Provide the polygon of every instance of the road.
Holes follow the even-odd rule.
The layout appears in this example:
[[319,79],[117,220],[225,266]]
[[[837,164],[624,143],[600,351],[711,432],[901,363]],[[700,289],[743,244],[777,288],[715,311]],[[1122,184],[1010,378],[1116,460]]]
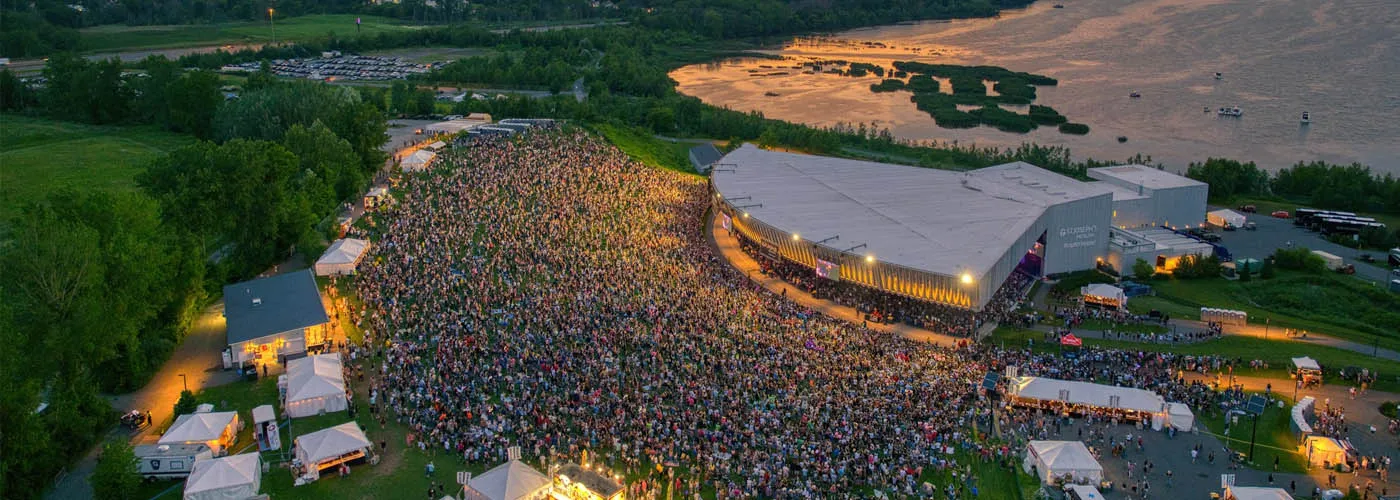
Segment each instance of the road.
[[[132,393],[108,397],[115,411],[150,410],[154,424],[136,432],[130,432],[119,426],[108,434],[109,439],[127,438],[136,443],[155,438],[152,431],[172,418],[172,409],[187,384],[189,390],[197,392],[203,389],[233,382],[238,379],[235,372],[222,370],[221,352],[226,345],[225,326],[223,315],[223,301],[221,300],[205,309],[170,358],[143,388]],[[101,445],[99,444],[71,468],[70,472],[45,495],[45,499],[60,500],[88,499],[93,497],[93,492],[87,479],[94,470]]]
[[[1227,325],[1222,327],[1222,333],[1226,335],[1256,337],[1267,340],[1300,343],[1298,354],[1305,354],[1308,345],[1341,349],[1393,361],[1400,361],[1400,352],[1314,333],[1308,333],[1306,339],[1299,336],[1286,337],[1282,329],[1250,324],[1252,325]],[[1184,319],[1171,319],[1168,326],[1182,332],[1202,332],[1208,329],[1207,324],[1201,321]],[[1072,329],[1075,334],[1083,338],[1107,338],[1103,330]],[[1033,329],[1047,332],[1056,328],[1048,325],[1036,325]],[[1120,338],[1114,340],[1133,342],[1131,337]]]

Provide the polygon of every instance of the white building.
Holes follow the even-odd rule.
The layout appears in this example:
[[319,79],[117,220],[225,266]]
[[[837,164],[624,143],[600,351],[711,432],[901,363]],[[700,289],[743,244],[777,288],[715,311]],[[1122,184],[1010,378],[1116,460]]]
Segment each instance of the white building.
[[1198,227],[1204,223],[1208,190],[1207,184],[1175,174],[1144,165],[1122,165],[1088,169],[1087,174],[1113,193],[1113,223],[1115,227],[1131,229],[1140,227],[1163,226],[1174,228]]
[[327,340],[326,325],[329,320],[312,272],[310,269],[301,271],[224,286],[225,314],[227,321],[227,341],[231,362],[241,365],[251,362],[263,364],[280,363],[284,356],[304,353],[309,345],[319,345]]

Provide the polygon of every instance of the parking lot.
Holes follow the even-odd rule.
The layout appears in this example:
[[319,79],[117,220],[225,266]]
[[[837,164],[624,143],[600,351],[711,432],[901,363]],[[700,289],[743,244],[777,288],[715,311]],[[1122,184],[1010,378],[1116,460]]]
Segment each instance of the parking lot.
[[[1290,243],[1294,246],[1300,246],[1315,250],[1321,250],[1343,258],[1346,263],[1354,265],[1356,269],[1356,276],[1380,284],[1387,283],[1388,269],[1359,261],[1357,257],[1365,252],[1375,258],[1382,267],[1386,265],[1387,252],[1381,251],[1360,251],[1339,245],[1326,240],[1319,234],[1293,225],[1292,220],[1275,218],[1265,213],[1246,213],[1247,220],[1256,223],[1258,229],[1254,231],[1239,230],[1235,231],[1214,230],[1223,237],[1220,243],[1228,248],[1234,258],[1256,258],[1261,259],[1271,254],[1275,249],[1288,247]],[[1211,210],[1219,208],[1211,206]]]

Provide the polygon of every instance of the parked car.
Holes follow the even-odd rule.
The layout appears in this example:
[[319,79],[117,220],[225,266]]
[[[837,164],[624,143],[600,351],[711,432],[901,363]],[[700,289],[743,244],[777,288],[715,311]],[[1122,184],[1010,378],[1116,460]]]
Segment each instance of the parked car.
[[1218,242],[1221,240],[1221,236],[1217,234],[1211,233],[1205,233],[1200,236],[1200,239],[1207,242]]
[[1337,272],[1341,274],[1352,275],[1356,274],[1355,266],[1351,264],[1346,264],[1337,268]]
[[1252,231],[1257,230],[1257,226],[1255,222],[1249,221],[1251,222],[1246,222],[1243,227],[1246,230]]
[[1358,256],[1358,260],[1369,263],[1375,263],[1376,259],[1372,255],[1368,254],[1361,254]]
[[1272,212],[1272,217],[1283,219],[1290,219],[1290,214],[1288,211],[1280,210]]
[[1243,212],[1252,213],[1257,212],[1257,206],[1250,204],[1245,205],[1238,206],[1238,210]]

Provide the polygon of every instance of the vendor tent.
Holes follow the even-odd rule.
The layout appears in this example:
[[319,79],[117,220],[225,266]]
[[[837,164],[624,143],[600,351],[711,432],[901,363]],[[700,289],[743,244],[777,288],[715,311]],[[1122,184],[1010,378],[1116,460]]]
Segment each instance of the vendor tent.
[[1072,334],[1067,334],[1060,338],[1060,344],[1066,346],[1073,346],[1077,347],[1082,346],[1083,342],[1080,338]]
[[215,457],[226,453],[226,447],[235,441],[238,428],[238,412],[211,412],[180,415],[166,432],[158,439],[158,444],[170,445],[187,444],[204,444],[214,451]]
[[1229,209],[1223,209],[1212,211],[1207,213],[1207,220],[1210,224],[1221,227],[1232,226],[1237,228],[1243,226],[1246,221],[1246,217],[1239,213]]
[[1155,414],[1163,411],[1165,403],[1161,396],[1147,390],[1041,377],[1016,377],[1011,380],[1008,386],[1008,394],[1014,398],[1036,401],[1056,401],[1075,406],[1087,406],[1097,408],[1115,408]]
[[1118,309],[1125,308],[1127,299],[1122,289],[1112,285],[1100,283],[1096,283],[1081,287],[1081,295],[1085,304],[1096,305]]
[[1297,370],[1317,371],[1321,370],[1320,366],[1317,361],[1309,357],[1305,356],[1301,357],[1292,358],[1292,362]]
[[334,462],[343,456],[358,452],[362,455],[368,452],[372,445],[356,422],[351,421],[344,424],[303,435],[295,439],[296,457],[302,464],[315,466],[319,469],[321,464]]
[[195,462],[193,470],[186,480],[183,496],[184,500],[241,500],[257,497],[260,486],[261,462],[259,453],[248,453],[215,459],[203,460]]
[[1246,487],[1241,486],[1226,488],[1225,500],[1293,500],[1293,497],[1287,493],[1287,491],[1281,488],[1263,487]]
[[1103,477],[1102,467],[1081,441],[1031,441],[1028,446],[1023,469],[1030,473],[1033,468],[1045,484],[1052,484],[1062,478],[1071,477],[1072,482],[1086,481],[1097,484]]
[[1194,422],[1194,414],[1186,404],[1172,402],[1174,403],[1167,403],[1167,411],[1169,423],[1172,427],[1182,431],[1189,431],[1193,428]]
[[1087,485],[1080,485],[1074,484],[1066,486],[1065,491],[1071,500],[1102,500],[1105,498],[1099,490],[1093,486]]
[[1347,461],[1349,446],[1341,441],[1333,438],[1315,435],[1308,435],[1301,446],[1304,454],[1308,459],[1311,466],[1333,466]]
[[342,367],[342,362],[338,353],[329,353],[292,360],[288,362],[287,387],[285,407],[287,415],[293,419],[346,410],[348,405]]
[[358,264],[365,254],[369,244],[366,240],[348,238],[337,240],[332,243],[316,262],[314,266],[316,275],[320,276],[353,274]]
[[549,478],[519,460],[511,460],[471,479],[468,484],[466,499],[481,500],[528,500],[544,497],[550,484]]
[[424,170],[428,167],[436,156],[436,154],[427,150],[420,149],[402,158],[400,163],[401,167],[404,172],[412,172]]

